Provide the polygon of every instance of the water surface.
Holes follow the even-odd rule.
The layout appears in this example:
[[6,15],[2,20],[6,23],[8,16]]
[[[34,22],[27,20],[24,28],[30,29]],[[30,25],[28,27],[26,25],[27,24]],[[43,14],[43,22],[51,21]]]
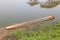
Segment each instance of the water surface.
[[[8,26],[11,25],[22,22],[31,20],[41,18],[47,16],[52,15],[56,17],[56,20],[60,19],[60,5],[59,4],[56,6],[52,8],[44,8],[43,6],[43,8],[39,5],[41,4],[37,4],[33,6],[31,6],[26,2],[29,2],[29,0],[0,0],[0,27]],[[41,2],[42,2],[42,1],[41,0]]]

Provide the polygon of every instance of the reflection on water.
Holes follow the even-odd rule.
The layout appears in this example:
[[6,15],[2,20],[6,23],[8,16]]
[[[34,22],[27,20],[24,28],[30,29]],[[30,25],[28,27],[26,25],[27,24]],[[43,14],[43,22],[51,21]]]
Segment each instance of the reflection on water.
[[31,6],[35,6],[34,5],[40,4],[40,7],[43,8],[52,8],[60,4],[60,1],[58,0],[49,0],[44,3],[38,2],[38,0],[30,0],[30,2],[26,2]]
[[[0,1],[0,27],[3,27],[11,25],[18,23],[19,23],[31,20],[40,18],[52,15],[56,17],[56,21],[58,19],[60,19],[60,8],[59,1],[53,0],[54,1],[50,0],[46,0],[48,1],[44,0],[43,1],[41,0],[3,0],[5,1],[1,0]],[[51,9],[46,9],[49,8]],[[28,3],[28,4],[27,5],[27,3]],[[51,5],[52,5],[52,6],[51,7]],[[57,7],[57,5],[58,5],[58,6]],[[34,7],[31,7],[32,6]],[[54,8],[53,9],[53,7],[54,7]]]
[[30,2],[26,2],[30,5],[33,6],[39,4],[38,0],[30,0]]

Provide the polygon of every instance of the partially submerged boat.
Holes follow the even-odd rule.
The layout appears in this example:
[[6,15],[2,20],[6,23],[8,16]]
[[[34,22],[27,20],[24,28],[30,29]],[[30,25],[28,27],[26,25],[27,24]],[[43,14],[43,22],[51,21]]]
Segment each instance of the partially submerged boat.
[[60,3],[59,1],[53,1],[49,3],[48,1],[44,4],[42,4],[41,2],[40,7],[45,8],[52,8],[56,6]]

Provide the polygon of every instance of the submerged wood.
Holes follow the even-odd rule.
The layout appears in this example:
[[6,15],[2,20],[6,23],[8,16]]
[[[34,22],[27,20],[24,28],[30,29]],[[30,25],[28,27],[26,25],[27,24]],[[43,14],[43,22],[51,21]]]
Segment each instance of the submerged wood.
[[6,27],[2,28],[0,28],[0,40],[3,40],[6,35],[13,30],[17,28],[17,29],[23,27],[27,26],[28,25],[33,25],[33,24],[45,21],[51,20],[55,18],[54,16],[49,16],[47,17],[46,17],[34,20],[30,21],[17,24]]
[[21,23],[13,25],[6,27],[5,28],[5,29],[10,30],[18,28],[23,27],[27,25],[33,25],[33,24],[45,21],[51,20],[55,18],[54,16],[49,16],[42,18],[34,20],[33,20],[26,22]]

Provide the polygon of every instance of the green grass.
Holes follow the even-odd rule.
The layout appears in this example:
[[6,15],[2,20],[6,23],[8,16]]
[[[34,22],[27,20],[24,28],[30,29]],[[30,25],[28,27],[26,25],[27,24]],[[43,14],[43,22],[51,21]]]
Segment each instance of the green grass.
[[[40,23],[37,25],[37,30],[32,30],[35,28],[31,29],[33,28],[29,26],[30,29],[26,31],[24,31],[19,29],[13,32],[12,32],[11,36],[15,36],[16,40],[60,40],[60,21],[57,21],[55,25],[48,24],[45,26],[44,24],[44,28]],[[41,26],[40,27],[40,25],[41,25]]]

